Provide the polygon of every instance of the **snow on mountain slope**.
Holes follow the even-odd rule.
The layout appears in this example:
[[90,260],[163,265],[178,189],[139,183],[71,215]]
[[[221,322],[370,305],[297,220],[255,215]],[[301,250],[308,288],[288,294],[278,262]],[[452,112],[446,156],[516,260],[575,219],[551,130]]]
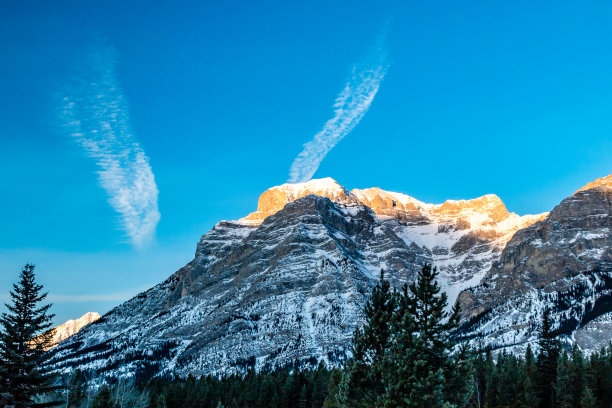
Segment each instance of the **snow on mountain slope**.
[[[597,189],[576,193],[574,200],[556,208],[550,215],[520,216],[508,212],[498,196],[488,195],[472,200],[450,201],[440,204],[426,204],[408,196],[375,188],[349,191],[330,178],[292,185],[287,184],[269,189],[260,196],[257,211],[238,221],[221,221],[198,242],[194,260],[156,286],[123,303],[52,350],[50,368],[60,372],[77,367],[98,378],[176,374],[220,374],[287,365],[336,364],[346,358],[354,329],[362,323],[362,308],[382,268],[395,287],[411,281],[423,264],[432,262],[440,267],[442,284],[452,301],[465,288],[476,286],[460,296],[468,318],[461,332],[465,339],[482,338],[503,347],[528,341],[536,330],[534,323],[544,304],[553,300],[566,304],[559,321],[571,322],[572,317],[602,311],[597,299],[607,295],[608,281],[601,273],[578,273],[571,282],[552,272],[549,283],[530,289],[540,278],[531,279],[519,269],[502,265],[521,265],[522,248],[533,248],[525,253],[537,259],[548,242],[555,241],[542,260],[580,269],[587,258],[600,262],[609,251],[609,209],[603,211]],[[571,208],[578,223],[570,229],[563,227],[570,222],[559,207]],[[581,261],[571,264],[571,253]],[[526,282],[514,288],[515,280]],[[496,293],[503,286],[510,288]]]
[[288,204],[280,211],[268,217],[257,228],[240,222],[221,222],[201,239],[195,259],[164,282],[115,308],[101,319],[54,349],[50,367],[60,371],[76,366],[99,377],[129,376],[139,372],[165,373],[173,372],[179,375],[240,372],[250,367],[278,366],[295,363],[316,364],[320,361],[334,364],[345,358],[353,331],[361,322],[363,304],[381,269],[394,271],[390,277],[397,286],[413,279],[415,273],[425,261],[416,254],[389,228],[376,222],[375,216],[367,207],[360,205],[343,206],[323,197],[310,195]]
[[315,179],[301,183],[288,183],[268,189],[259,198],[257,211],[239,220],[252,225],[259,225],[267,217],[274,214],[284,208],[286,204],[308,195],[315,195],[328,198],[334,202],[342,204],[355,205],[357,203],[354,197],[343,187],[331,178],[325,178],[321,179]]
[[100,318],[99,314],[95,312],[89,312],[79,318],[74,320],[69,320],[62,324],[54,328],[55,332],[52,341],[52,347],[54,347],[62,341],[75,334],[79,332],[82,328]]
[[439,269],[442,286],[449,296],[450,306],[461,291],[479,283],[515,232],[546,217],[547,213],[536,215],[519,216],[508,212],[502,201],[495,195],[490,194],[471,200],[449,200],[441,204],[426,204],[404,194],[389,192],[376,188],[362,190],[352,190],[351,193],[375,212],[381,221],[388,225],[408,244]]
[[470,200],[449,200],[441,204],[427,204],[404,194],[385,191],[377,187],[361,190],[355,189],[350,192],[331,178],[324,178],[296,184],[286,184],[269,189],[260,196],[257,211],[240,220],[250,225],[257,226],[268,216],[279,211],[288,203],[310,194],[326,197],[338,204],[350,206],[365,205],[375,213],[378,220],[394,230],[397,235],[424,259],[439,267],[443,288],[448,292],[451,306],[461,290],[479,283],[494,261],[498,259],[502,249],[516,231],[545,218],[547,214],[519,216],[508,212],[502,201],[495,195],[491,194]]
[[[612,178],[608,176],[582,188],[556,206],[547,218],[517,232],[504,248],[500,258],[487,273],[481,284],[462,293],[459,300],[465,315],[470,318],[462,330],[467,338],[476,338],[497,348],[523,346],[536,338],[538,318],[544,309],[550,309],[555,329],[571,342],[576,341],[584,347],[597,342],[589,340],[589,322],[612,311]],[[608,331],[608,339],[612,338],[612,331]]]

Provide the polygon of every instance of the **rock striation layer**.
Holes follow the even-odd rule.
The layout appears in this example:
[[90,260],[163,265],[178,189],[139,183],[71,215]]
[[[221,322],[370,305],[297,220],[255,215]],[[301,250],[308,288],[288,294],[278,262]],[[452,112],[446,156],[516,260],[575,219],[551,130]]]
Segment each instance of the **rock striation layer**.
[[[536,327],[543,310],[550,309],[554,322],[554,328],[570,342],[575,341],[586,348],[592,343],[584,329],[591,321],[612,311],[612,236],[610,228],[612,224],[612,177],[608,176],[588,184],[563,201],[544,219],[517,232],[504,248],[499,259],[488,272],[479,285],[463,292],[459,298],[464,314],[471,320],[462,328],[466,336],[481,339],[495,347],[502,348],[518,346],[524,348],[527,343],[535,341]],[[608,339],[612,338],[612,329],[607,333]]]
[[261,194],[256,212],[238,221],[222,221],[199,240],[194,259],[163,282],[120,305],[52,350],[50,368],[58,372],[78,367],[97,378],[175,374],[224,374],[290,365],[337,364],[347,357],[353,330],[361,324],[363,306],[382,269],[396,288],[412,280],[424,263],[432,263],[439,266],[441,282],[452,303],[458,296],[466,314],[460,337],[509,348],[532,341],[543,306],[553,301],[561,305],[555,314],[557,327],[569,336],[588,337],[582,344],[596,344],[592,332],[611,325],[605,316],[607,295],[610,257],[610,209],[609,182],[600,182],[567,198],[549,214],[521,216],[509,212],[497,195],[488,195],[471,200],[447,201],[441,204],[426,204],[406,195],[373,188],[349,191],[330,178],[274,187]]

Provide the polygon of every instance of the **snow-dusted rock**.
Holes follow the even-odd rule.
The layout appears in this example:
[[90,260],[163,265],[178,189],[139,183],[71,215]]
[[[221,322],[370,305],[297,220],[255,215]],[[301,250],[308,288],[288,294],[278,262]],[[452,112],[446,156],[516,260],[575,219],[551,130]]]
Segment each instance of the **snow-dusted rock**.
[[79,318],[73,320],[69,320],[62,324],[54,328],[55,332],[52,341],[52,347],[54,347],[62,341],[75,334],[79,332],[82,328],[100,318],[99,314],[95,312],[89,312]]
[[[476,338],[495,347],[510,347],[534,340],[541,314],[544,309],[551,310],[554,323],[553,327],[569,341],[574,341],[576,331],[598,317],[612,310],[612,186],[612,178],[609,176],[589,184],[561,202],[546,218],[517,232],[504,248],[500,258],[487,273],[481,284],[462,293],[459,298],[464,313],[470,320],[463,329],[467,337]],[[588,348],[593,342],[584,340],[581,344]],[[580,338],[586,339],[584,335],[577,337],[580,346]]]
[[[520,216],[509,212],[498,197],[490,194],[473,200],[450,201],[440,204],[426,204],[403,194],[377,189],[347,190],[330,178],[270,188],[260,198],[257,211],[238,221],[222,221],[200,239],[194,259],[163,282],[120,305],[52,350],[51,368],[60,371],[78,367],[100,377],[119,377],[137,374],[217,374],[293,364],[337,363],[346,357],[354,329],[362,323],[362,308],[382,268],[396,287],[411,281],[423,264],[430,262],[439,267],[442,284],[452,302],[466,288],[477,286],[461,296],[468,318],[462,332],[465,338],[479,337],[503,347],[531,340],[543,305],[551,301],[566,302],[565,322],[588,308],[587,298],[595,301],[608,291],[604,275],[584,270],[561,273],[553,267],[543,278],[537,270],[519,266],[531,262],[581,268],[609,258],[609,203],[602,207],[600,189],[589,189],[575,194],[572,202],[562,203],[549,215]],[[521,261],[522,251],[534,260]],[[582,291],[580,296],[572,297],[577,288]]]

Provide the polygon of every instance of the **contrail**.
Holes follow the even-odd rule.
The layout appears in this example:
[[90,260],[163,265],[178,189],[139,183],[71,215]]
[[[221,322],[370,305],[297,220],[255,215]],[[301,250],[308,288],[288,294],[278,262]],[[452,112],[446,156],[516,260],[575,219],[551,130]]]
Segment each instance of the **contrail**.
[[368,62],[352,66],[351,77],[337,97],[334,104],[334,116],[326,122],[322,130],[317,133],[312,140],[306,143],[301,153],[297,156],[292,164],[288,181],[292,183],[303,182],[310,180],[329,151],[359,123],[369,108],[387,71],[386,50],[381,36],[377,47],[373,55]]
[[97,172],[100,184],[108,194],[110,204],[119,215],[122,228],[133,245],[142,248],[153,239],[160,216],[158,208],[158,190],[148,158],[130,130],[128,106],[118,82],[115,71],[116,57],[114,49],[109,46],[100,46],[86,58],[80,77],[71,82],[62,95],[62,105],[61,116],[63,126],[100,168]]

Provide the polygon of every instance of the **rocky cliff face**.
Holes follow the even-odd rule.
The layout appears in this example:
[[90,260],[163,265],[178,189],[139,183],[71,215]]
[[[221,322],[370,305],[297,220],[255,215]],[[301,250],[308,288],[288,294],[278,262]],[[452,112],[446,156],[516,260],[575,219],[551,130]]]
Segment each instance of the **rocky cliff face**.
[[[593,188],[575,194],[573,202],[563,203],[549,215],[523,216],[509,213],[499,198],[491,194],[472,200],[450,201],[440,204],[426,204],[408,196],[375,188],[348,191],[330,178],[275,187],[261,194],[257,211],[238,221],[221,221],[199,241],[194,260],[155,287],[122,304],[52,350],[51,368],[61,371],[77,367],[101,378],[127,376],[137,373],[156,375],[172,372],[179,374],[219,374],[291,364],[314,365],[321,361],[332,365],[346,358],[353,331],[362,321],[362,307],[382,268],[396,287],[411,281],[423,264],[430,262],[440,267],[442,284],[452,302],[461,290],[481,284],[460,297],[469,317],[461,334],[466,338],[483,338],[492,343],[498,336],[515,336],[523,329],[524,338],[535,329],[526,328],[536,312],[528,314],[531,297],[546,293],[558,293],[557,286],[545,289],[569,273],[558,268],[580,265],[606,267],[605,252],[609,250],[609,238],[594,238],[585,231],[600,236],[606,227],[600,222],[610,214]],[[505,316],[512,306],[510,299],[522,302],[518,309],[526,316],[509,331],[492,330],[506,322],[484,316]],[[608,286],[601,276],[584,271],[581,290],[598,296]],[[547,279],[523,265],[522,254],[541,264],[558,263]],[[571,246],[565,257],[557,259],[558,247],[548,250],[543,243],[554,242],[563,247]],[[525,285],[516,283],[531,274]],[[583,234],[569,236],[569,230]],[[566,288],[577,288],[573,282]]]
[[448,293],[452,303],[461,290],[479,283],[515,232],[546,217],[547,213],[536,215],[519,216],[508,212],[502,201],[496,195],[488,195],[470,200],[449,200],[441,204],[427,204],[404,194],[385,191],[379,188],[357,189],[349,191],[330,178],[326,178],[297,184],[286,184],[269,189],[260,196],[257,211],[240,220],[253,226],[259,225],[266,217],[279,211],[288,203],[310,194],[326,197],[336,204],[350,206],[365,206],[372,210],[378,223],[385,225],[394,231],[412,251],[427,262],[435,264],[440,270],[443,287]]
[[[502,251],[500,258],[487,273],[481,284],[462,293],[459,300],[465,315],[471,319],[463,329],[467,336],[483,339],[495,347],[524,346],[527,342],[535,340],[534,322],[538,323],[542,310],[550,308],[555,324],[555,329],[570,341],[578,340],[579,344],[586,346],[592,342],[587,339],[588,323],[612,310],[612,238],[611,231],[612,177],[608,176],[589,184],[561,202],[546,218],[517,232]],[[601,324],[606,323],[608,318],[601,317]],[[612,331],[608,331],[608,339],[612,338]]]
[[202,238],[198,246],[195,259],[164,282],[121,305],[55,349],[51,365],[58,370],[77,366],[100,375],[120,376],[144,370],[156,373],[175,372],[181,375],[237,372],[252,367],[259,368],[290,364],[298,361],[302,364],[316,364],[321,361],[333,364],[345,358],[353,331],[362,319],[362,307],[372,285],[381,269],[393,270],[393,281],[398,285],[411,280],[424,260],[415,253],[389,228],[376,222],[375,215],[365,206],[336,204],[325,197],[309,195],[288,204],[280,211],[268,217],[257,227],[240,222],[222,222]]

